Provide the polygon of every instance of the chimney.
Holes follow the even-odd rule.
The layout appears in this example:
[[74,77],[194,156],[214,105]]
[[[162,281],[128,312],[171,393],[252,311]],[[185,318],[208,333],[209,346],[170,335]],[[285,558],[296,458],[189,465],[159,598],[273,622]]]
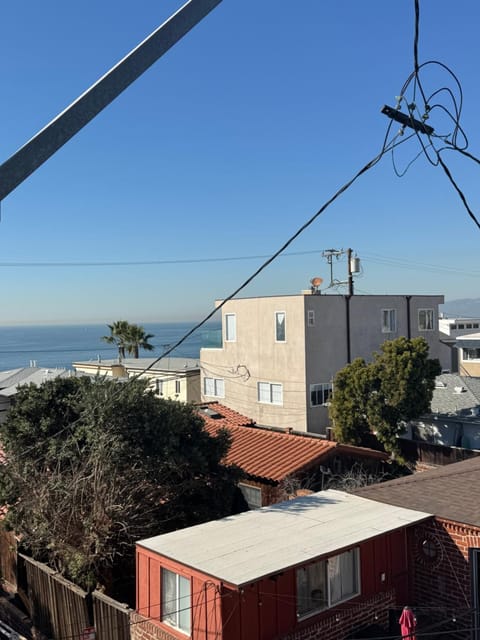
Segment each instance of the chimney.
[[125,366],[122,364],[113,364],[112,366],[111,364],[112,377],[116,378],[120,378],[127,377],[127,372]]

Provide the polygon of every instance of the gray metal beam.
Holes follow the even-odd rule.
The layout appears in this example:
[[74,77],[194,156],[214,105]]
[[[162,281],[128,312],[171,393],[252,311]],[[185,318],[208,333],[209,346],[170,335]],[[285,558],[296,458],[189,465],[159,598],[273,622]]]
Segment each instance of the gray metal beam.
[[62,112],[0,166],[0,201],[11,192],[109,104],[214,8],[223,0],[189,0],[189,1]]

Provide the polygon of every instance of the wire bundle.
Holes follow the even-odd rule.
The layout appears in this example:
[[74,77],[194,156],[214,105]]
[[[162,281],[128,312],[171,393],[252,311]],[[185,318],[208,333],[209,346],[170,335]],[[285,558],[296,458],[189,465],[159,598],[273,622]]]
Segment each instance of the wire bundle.
[[[421,148],[417,155],[409,162],[403,171],[399,170],[395,162],[394,149],[392,149],[392,163],[397,176],[402,177],[414,162],[423,154],[433,166],[441,166],[447,177],[459,196],[469,215],[479,229],[480,223],[469,205],[465,196],[454,179],[442,155],[444,151],[457,151],[480,165],[480,160],[467,151],[468,145],[468,138],[460,123],[463,101],[463,94],[461,85],[456,75],[448,66],[437,60],[432,60],[419,64],[418,49],[420,14],[419,0],[414,0],[415,6],[415,28],[413,52],[414,64],[414,69],[403,85],[397,98],[396,111],[400,111],[403,105],[408,115],[409,124],[415,132],[406,139],[416,136]],[[427,95],[422,80],[422,72],[432,69],[444,71],[453,83],[453,88],[447,85],[439,88]],[[439,111],[450,123],[450,130],[444,133],[426,132],[419,128],[418,123],[424,123]],[[393,125],[393,120],[388,126],[387,137]],[[404,135],[405,125],[400,130],[399,135]],[[427,144],[421,136],[427,134]],[[411,98],[406,97],[411,91]]]

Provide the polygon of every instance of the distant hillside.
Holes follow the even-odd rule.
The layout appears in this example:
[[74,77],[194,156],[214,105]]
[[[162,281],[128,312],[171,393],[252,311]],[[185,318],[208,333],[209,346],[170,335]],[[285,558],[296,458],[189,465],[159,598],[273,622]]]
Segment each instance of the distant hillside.
[[480,298],[475,298],[473,299],[461,299],[448,301],[441,305],[440,306],[440,311],[451,317],[480,317]]

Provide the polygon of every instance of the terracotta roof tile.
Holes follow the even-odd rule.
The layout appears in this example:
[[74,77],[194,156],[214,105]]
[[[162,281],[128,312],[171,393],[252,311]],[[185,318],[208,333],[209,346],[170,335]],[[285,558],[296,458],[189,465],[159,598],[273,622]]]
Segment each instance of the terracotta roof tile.
[[345,447],[334,442],[309,436],[280,432],[254,426],[250,419],[218,403],[212,403],[208,405],[211,413],[216,413],[218,417],[214,418],[207,414],[201,413],[205,421],[205,427],[212,436],[222,428],[227,428],[232,436],[232,444],[225,461],[228,464],[235,464],[251,476],[277,482],[292,474],[324,461],[335,451],[336,453],[357,454],[384,459],[386,457],[384,453],[353,447]]

